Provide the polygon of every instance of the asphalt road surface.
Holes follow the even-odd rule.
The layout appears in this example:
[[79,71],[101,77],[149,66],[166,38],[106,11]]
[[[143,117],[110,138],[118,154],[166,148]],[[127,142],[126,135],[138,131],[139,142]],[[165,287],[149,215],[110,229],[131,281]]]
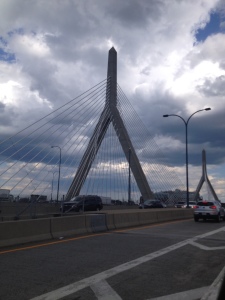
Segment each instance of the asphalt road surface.
[[200,299],[221,271],[225,265],[225,222],[217,223],[212,221],[195,223],[192,219],[123,230],[113,231],[65,239],[35,243],[0,249],[0,299],[9,300],[43,299],[86,300],[114,300],[185,299],[191,300]]

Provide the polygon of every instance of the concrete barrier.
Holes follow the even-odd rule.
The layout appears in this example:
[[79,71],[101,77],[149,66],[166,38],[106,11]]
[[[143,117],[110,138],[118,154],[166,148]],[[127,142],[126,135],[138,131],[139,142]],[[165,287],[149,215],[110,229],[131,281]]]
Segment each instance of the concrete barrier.
[[190,209],[177,209],[171,210],[171,219],[173,220],[186,219],[193,218],[193,209],[189,208]]
[[132,211],[133,212],[125,213],[118,213],[114,214],[114,224],[116,229],[119,229],[129,227],[136,226],[140,225],[139,221],[138,212]]
[[148,211],[144,210],[142,210],[138,213],[139,219],[139,224],[142,225],[146,225],[154,223],[157,223],[158,221],[158,215],[156,211],[152,210]]
[[56,238],[68,236],[76,234],[86,234],[87,232],[85,215],[80,215],[76,216],[69,216],[63,217],[51,218],[51,224],[50,222],[51,227],[49,229],[51,232],[53,238]]
[[91,233],[107,231],[108,230],[106,224],[106,218],[105,214],[90,214],[86,215],[86,227],[87,231]]
[[95,213],[70,216],[60,216],[56,218],[21,220],[6,222],[0,222],[0,247],[9,246],[28,242],[45,240],[54,238],[67,237],[72,235],[76,235],[89,233],[100,232],[110,230],[126,228],[151,224],[159,222],[169,221],[181,219],[193,218],[193,209],[171,209],[149,210],[137,210],[117,211],[110,211],[106,214],[100,213],[99,214]]
[[0,247],[13,245],[30,242],[34,241],[38,241],[50,239],[52,238],[50,232],[50,219],[37,219],[33,220],[25,220],[19,221],[1,222],[0,225]]
[[114,218],[114,214],[107,214],[105,215],[106,219],[106,225],[108,230],[114,230],[116,229],[115,224]]
[[157,218],[158,222],[164,222],[168,221],[172,219],[172,211],[170,210],[161,210],[163,211],[158,211],[157,214]]

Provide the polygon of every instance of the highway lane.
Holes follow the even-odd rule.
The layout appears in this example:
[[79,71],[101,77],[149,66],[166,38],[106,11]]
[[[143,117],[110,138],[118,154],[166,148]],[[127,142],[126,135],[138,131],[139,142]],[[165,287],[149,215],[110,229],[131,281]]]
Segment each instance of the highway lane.
[[200,222],[196,223],[192,220],[159,224],[127,230],[114,231],[67,239],[57,240],[39,244],[35,243],[21,247],[0,249],[1,281],[0,299],[9,300],[16,299],[20,300],[33,299],[51,299],[82,300],[103,299],[144,300],[179,293],[185,293],[189,291],[196,293],[203,293],[214,280],[225,265],[225,222],[218,223],[212,222]]

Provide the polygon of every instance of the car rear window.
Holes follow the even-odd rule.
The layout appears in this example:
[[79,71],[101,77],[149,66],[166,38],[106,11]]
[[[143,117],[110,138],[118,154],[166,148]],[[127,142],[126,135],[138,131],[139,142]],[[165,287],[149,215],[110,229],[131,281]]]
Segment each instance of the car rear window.
[[205,201],[206,202],[198,202],[198,204],[196,205],[201,206],[211,206],[215,204],[213,202],[209,202]]

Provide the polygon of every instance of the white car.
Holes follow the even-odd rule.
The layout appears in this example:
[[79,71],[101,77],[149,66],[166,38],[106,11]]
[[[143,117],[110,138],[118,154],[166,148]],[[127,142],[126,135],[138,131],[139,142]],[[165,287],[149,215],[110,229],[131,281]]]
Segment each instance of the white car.
[[180,201],[176,203],[175,206],[177,208],[186,208],[187,203],[184,201]]
[[225,211],[220,202],[218,201],[209,201],[205,200],[203,201],[199,201],[195,207],[194,210],[194,219],[196,223],[199,219],[203,219],[204,221],[208,219],[213,219],[217,221],[218,222],[220,222],[221,218],[224,220],[225,220]]

